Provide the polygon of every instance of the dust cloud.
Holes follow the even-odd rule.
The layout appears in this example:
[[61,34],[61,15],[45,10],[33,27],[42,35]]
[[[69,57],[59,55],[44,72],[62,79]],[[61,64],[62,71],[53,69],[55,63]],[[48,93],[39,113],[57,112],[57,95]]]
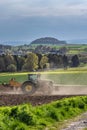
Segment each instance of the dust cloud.
[[[67,83],[65,84],[60,84],[60,80],[59,83],[56,83],[55,84],[55,80],[57,82],[57,78],[59,77],[55,76],[55,79],[53,76],[54,81],[53,79],[53,88],[51,89],[51,93],[49,94],[54,95],[87,95],[87,85],[79,85],[75,84],[73,80],[71,81],[67,80]],[[50,80],[48,76],[48,74],[43,74],[42,76],[41,74],[41,79],[44,80]]]
[[[42,93],[37,91],[32,95],[87,95],[87,86],[83,85],[85,86],[80,85],[82,86],[78,85],[62,85],[54,84],[52,88],[51,87],[51,92],[47,94],[47,92],[46,94],[44,90],[43,89]],[[2,91],[1,90],[0,95],[3,94],[22,94],[24,93],[20,90],[21,91],[15,90],[17,91],[10,90],[12,91],[8,90],[10,91]]]
[[86,95],[87,93],[87,86],[83,85],[58,85],[57,88],[58,86],[58,91],[55,90],[55,88],[52,92],[52,95]]

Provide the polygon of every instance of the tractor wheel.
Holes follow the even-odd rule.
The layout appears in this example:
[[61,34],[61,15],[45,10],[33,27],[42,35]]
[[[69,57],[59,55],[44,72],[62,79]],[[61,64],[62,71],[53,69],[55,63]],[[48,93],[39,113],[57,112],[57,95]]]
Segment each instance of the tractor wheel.
[[26,94],[32,95],[36,90],[35,85],[32,83],[27,81],[23,83],[21,87],[23,93]]

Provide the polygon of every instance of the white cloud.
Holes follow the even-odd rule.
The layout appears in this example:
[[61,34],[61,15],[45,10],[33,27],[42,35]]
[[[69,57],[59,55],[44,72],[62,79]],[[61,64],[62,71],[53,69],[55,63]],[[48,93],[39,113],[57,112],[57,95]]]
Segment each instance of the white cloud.
[[78,1],[72,0],[65,0],[67,1],[63,0],[30,0],[32,1],[28,0],[2,0],[4,1],[0,1],[0,17],[9,17],[7,18],[14,16],[14,15],[19,16],[27,17],[32,16],[57,16],[74,15],[85,15],[87,11],[87,0],[76,0]]
[[[44,0],[1,0],[0,3],[0,38],[3,39],[19,39],[26,38],[30,39],[29,37],[33,38],[34,37],[39,37],[47,35],[48,36],[59,36],[62,38],[67,37],[67,39],[69,38],[86,37],[87,31],[87,14],[87,0]],[[45,17],[43,16],[63,16],[61,17]],[[86,17],[82,17],[83,14]],[[29,17],[29,16],[33,16],[34,17]],[[22,17],[23,19],[19,18]],[[36,17],[39,16],[41,17]],[[81,17],[76,17],[79,16]]]

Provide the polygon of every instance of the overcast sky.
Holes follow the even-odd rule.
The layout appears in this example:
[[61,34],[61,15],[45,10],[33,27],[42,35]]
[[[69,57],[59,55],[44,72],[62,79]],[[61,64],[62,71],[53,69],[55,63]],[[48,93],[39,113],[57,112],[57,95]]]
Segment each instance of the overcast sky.
[[44,37],[54,37],[60,40],[80,39],[87,39],[87,0],[1,0],[0,3],[0,40],[27,40],[31,41],[37,38]]

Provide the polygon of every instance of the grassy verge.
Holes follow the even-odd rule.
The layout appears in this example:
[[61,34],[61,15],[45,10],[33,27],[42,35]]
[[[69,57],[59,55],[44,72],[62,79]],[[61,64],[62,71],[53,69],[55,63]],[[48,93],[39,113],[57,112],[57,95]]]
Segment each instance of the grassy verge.
[[[58,101],[56,101],[52,103],[40,106],[38,106],[34,107],[29,104],[25,104],[17,106],[11,107],[0,107],[0,130],[33,130],[45,130],[46,127],[49,128],[53,127],[55,123],[59,123],[59,124],[63,121],[69,119],[78,115],[82,113],[83,112],[87,111],[87,96],[81,96],[77,97],[68,98]],[[58,128],[58,125],[57,126]]]

